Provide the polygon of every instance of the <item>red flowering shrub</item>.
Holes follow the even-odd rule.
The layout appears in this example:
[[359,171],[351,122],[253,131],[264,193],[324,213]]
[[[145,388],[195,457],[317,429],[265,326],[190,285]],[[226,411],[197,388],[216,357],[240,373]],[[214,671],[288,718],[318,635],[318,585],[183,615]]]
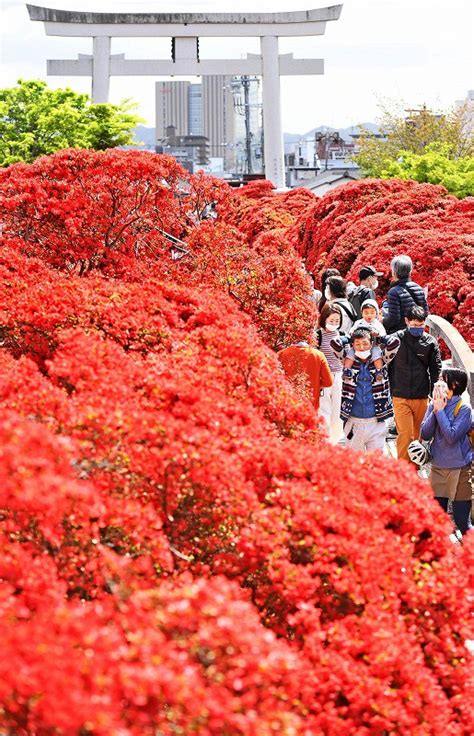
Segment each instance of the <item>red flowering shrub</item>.
[[[137,222],[117,247],[94,261],[94,196],[114,223],[133,210],[131,189],[138,191],[167,160],[131,154],[130,182],[123,181],[123,159],[118,151],[99,168],[93,157],[77,175],[87,192],[83,225],[89,250],[85,256],[78,236],[68,237],[63,211],[56,221],[38,182],[53,182],[55,167],[76,159],[67,152],[38,164],[25,191],[38,191],[39,206],[20,198],[23,173],[11,171],[0,183],[19,204],[6,213],[7,235],[0,248],[0,483],[0,628],[4,655],[0,664],[0,732],[13,736],[197,733],[210,736],[326,735],[464,736],[471,726],[472,658],[468,648],[474,546],[468,537],[462,549],[448,543],[449,521],[410,467],[379,457],[361,455],[323,443],[312,407],[297,397],[268,346],[306,336],[314,320],[307,281],[286,229],[273,227],[279,219],[291,224],[313,198],[304,193],[270,194],[266,183],[235,196],[205,177],[161,172],[155,205],[138,203]],[[353,196],[366,211],[360,226],[374,216],[407,223],[398,240],[391,226],[377,238],[381,255],[367,250],[374,262],[410,241],[419,271],[427,252],[441,273],[441,256],[463,243],[449,264],[459,283],[469,265],[463,223],[469,221],[469,207],[426,188],[419,204],[392,200],[389,192],[411,192],[411,183],[371,183],[353,188]],[[437,216],[456,222],[439,249],[432,234],[411,226],[412,218]],[[173,261],[156,223],[166,220],[169,231],[185,238],[185,256]],[[346,194],[333,222],[341,238],[351,216]],[[110,210],[110,181],[120,182],[120,214]],[[156,244],[152,257],[136,257],[133,240]],[[437,297],[446,312],[455,284],[449,280]],[[211,202],[216,202],[223,219],[201,224]],[[349,266],[361,257],[355,231]],[[106,216],[99,212],[96,232],[103,238]],[[68,257],[86,267],[64,272]],[[320,237],[329,241],[331,213]],[[64,236],[66,258],[61,260],[60,238]]]
[[461,201],[447,194],[444,187],[407,181],[363,180],[337,189],[324,197],[298,219],[290,234],[309,268],[316,271],[337,266],[343,275],[355,281],[362,265],[370,263],[385,274],[380,280],[379,294],[385,294],[389,286],[391,258],[400,253],[409,254],[414,264],[414,278],[429,289],[429,302],[431,311],[451,321],[469,341],[473,342],[471,291],[470,281],[473,270],[474,201],[468,198]]
[[241,187],[235,190],[235,195],[239,197],[256,200],[269,196],[274,192],[275,188],[274,184],[270,181],[265,179],[261,179],[246,183],[243,187]]
[[96,602],[65,601],[63,588],[49,562],[1,539],[0,625],[3,653],[0,664],[0,727],[5,734],[95,734],[105,736],[118,733],[136,736],[198,732],[212,736],[223,734],[304,734],[304,711],[297,698],[304,677],[303,662],[287,643],[279,640],[259,622],[258,615],[238,586],[224,579],[194,581],[190,575],[172,578],[151,589],[140,588],[132,565],[125,568],[107,554],[111,591]]
[[375,202],[389,193],[406,192],[417,186],[414,182],[393,179],[387,180],[366,179],[361,182],[353,182],[337,188],[316,201],[312,207],[302,213],[295,224],[291,234],[298,251],[310,270],[318,270],[320,263],[332,249],[340,236],[357,215],[358,211],[367,205]]
[[194,257],[180,263],[178,267],[181,277],[187,269],[187,282],[198,284],[204,282],[217,286],[228,293],[252,319],[262,338],[270,347],[277,349],[301,339],[309,340],[317,318],[315,305],[311,300],[311,283],[296,254],[289,244],[285,230],[275,230],[259,235],[250,247],[241,232],[223,223],[212,224],[206,223],[195,229],[188,239],[187,244]]
[[271,192],[272,186],[268,187],[266,180],[242,187],[233,198],[227,199],[219,208],[220,217],[244,232],[251,242],[261,233],[280,228],[288,227],[294,223],[296,217],[301,216],[306,209],[315,202],[315,195],[303,188],[295,189],[288,192]]
[[152,262],[168,253],[171,244],[163,232],[181,238],[206,215],[207,207],[214,202],[225,202],[229,188],[213,179],[199,175],[191,177],[172,157],[143,152],[110,150],[101,152],[71,149],[38,159],[32,164],[16,164],[0,171],[0,213],[6,235],[24,240],[23,250],[26,254],[39,256],[51,265],[81,274],[97,269],[113,274],[123,275],[136,257]]
[[[472,679],[472,661],[466,657],[465,640],[468,636],[471,603],[464,594],[466,582],[461,577],[446,588],[446,583],[459,562],[441,528],[446,523],[429,497],[429,490],[414,479],[410,468],[368,458],[351,468],[343,451],[321,447],[313,454],[300,454],[296,448],[286,458],[270,452],[262,471],[270,485],[266,507],[254,516],[250,528],[242,531],[240,547],[249,565],[246,580],[269,625],[299,641],[313,668],[308,673],[308,699],[303,701],[316,718],[317,732],[331,734],[356,733],[365,727],[367,733],[444,733],[463,733],[469,722],[464,687]],[[464,612],[459,618],[455,600],[463,600]],[[314,682],[318,689],[318,702],[314,701]],[[456,619],[455,631],[445,626]],[[453,660],[460,664],[451,669]]]

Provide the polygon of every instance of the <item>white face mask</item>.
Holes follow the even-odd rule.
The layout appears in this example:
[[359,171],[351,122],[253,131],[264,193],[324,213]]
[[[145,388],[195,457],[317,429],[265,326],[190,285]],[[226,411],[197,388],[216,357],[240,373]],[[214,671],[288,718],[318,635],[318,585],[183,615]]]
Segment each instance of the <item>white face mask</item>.
[[374,280],[372,284],[372,290],[376,290],[378,288],[379,284],[378,280],[376,279]]
[[328,323],[326,323],[326,327],[325,329],[330,332],[335,332],[339,329],[338,328],[336,325]]
[[327,301],[331,299],[331,293],[328,287],[326,287],[325,290],[324,295]]
[[367,359],[370,355],[371,354],[371,350],[369,349],[370,350],[359,351],[355,351],[355,355],[360,359],[363,360]]

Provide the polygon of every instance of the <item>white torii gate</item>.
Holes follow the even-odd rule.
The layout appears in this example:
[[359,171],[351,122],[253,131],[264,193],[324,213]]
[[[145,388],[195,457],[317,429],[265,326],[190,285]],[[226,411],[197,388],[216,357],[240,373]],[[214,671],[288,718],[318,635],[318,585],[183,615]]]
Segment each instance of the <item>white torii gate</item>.
[[[66,76],[92,76],[92,101],[99,103],[108,101],[110,76],[148,76],[261,75],[262,81],[265,175],[279,188],[285,186],[283,137],[281,118],[280,75],[311,75],[324,73],[324,59],[294,59],[292,54],[279,55],[278,38],[324,35],[327,21],[339,20],[343,5],[304,11],[269,13],[104,13],[59,10],[31,5],[27,5],[31,21],[42,21],[47,35],[71,37],[93,37],[93,55],[78,54],[78,60],[48,60],[47,75]],[[111,37],[171,37],[173,41],[171,60],[127,60],[124,54],[110,55]],[[199,37],[260,37],[260,55],[248,54],[246,59],[201,60],[199,56]]]

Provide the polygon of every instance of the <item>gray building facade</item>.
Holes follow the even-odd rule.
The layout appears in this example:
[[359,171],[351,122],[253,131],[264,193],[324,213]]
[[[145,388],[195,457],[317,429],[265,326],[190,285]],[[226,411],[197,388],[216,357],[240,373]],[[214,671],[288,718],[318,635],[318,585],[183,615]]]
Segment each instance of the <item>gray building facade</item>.
[[224,171],[232,171],[235,167],[235,144],[236,126],[231,82],[232,78],[224,75],[203,76],[201,83],[191,83],[187,81],[169,81],[156,83],[156,141],[158,146],[166,137],[166,129],[173,125],[178,136],[205,136],[209,141],[209,157],[223,159]]
[[161,140],[166,137],[166,127],[173,126],[176,130],[177,135],[188,135],[189,119],[189,91],[190,83],[186,81],[156,82],[156,137],[157,141]]

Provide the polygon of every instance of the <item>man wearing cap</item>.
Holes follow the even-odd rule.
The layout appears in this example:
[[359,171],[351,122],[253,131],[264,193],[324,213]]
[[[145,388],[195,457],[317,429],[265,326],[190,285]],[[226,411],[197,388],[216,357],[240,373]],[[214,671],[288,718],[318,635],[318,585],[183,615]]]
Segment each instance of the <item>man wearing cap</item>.
[[377,272],[375,268],[369,265],[370,266],[363,266],[359,272],[359,280],[360,284],[354,289],[348,298],[354,308],[358,319],[362,319],[361,308],[362,304],[367,300],[376,300],[375,291],[378,286],[378,276],[382,276],[382,272]]

